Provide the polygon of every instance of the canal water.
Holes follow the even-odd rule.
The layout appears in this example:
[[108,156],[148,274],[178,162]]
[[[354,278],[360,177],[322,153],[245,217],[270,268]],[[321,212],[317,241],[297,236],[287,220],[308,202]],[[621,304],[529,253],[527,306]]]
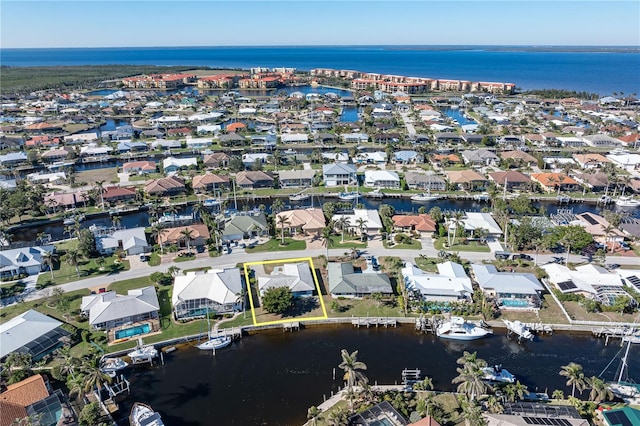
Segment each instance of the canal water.
[[[530,342],[519,344],[515,340],[507,338],[505,329],[494,329],[495,335],[486,339],[469,342],[446,341],[431,335],[417,334],[409,324],[394,328],[353,329],[350,325],[307,328],[298,332],[284,333],[280,330],[272,330],[245,337],[213,355],[193,348],[181,348],[165,357],[165,365],[129,368],[125,374],[131,384],[131,396],[121,407],[122,417],[128,415],[132,402],[139,401],[148,403],[161,413],[165,424],[175,426],[220,425],[300,425],[305,422],[308,407],[319,404],[343,383],[338,365],[341,361],[340,351],[344,348],[349,351],[359,350],[358,359],[368,366],[366,374],[371,383],[390,384],[401,381],[401,371],[406,368],[422,370],[423,376],[432,377],[436,390],[447,391],[454,390],[451,381],[456,375],[456,361],[464,351],[475,351],[491,365],[501,364],[532,391],[552,393],[556,389],[562,389],[567,396],[571,389],[565,386],[566,379],[558,374],[562,366],[572,361],[583,365],[586,377],[602,375],[604,380],[614,380],[621,357],[619,341],[604,347],[604,341],[587,334],[556,333],[552,336],[543,335]],[[636,377],[640,372],[640,348],[632,347],[629,358],[629,377]],[[127,425],[123,417],[118,424]]]
[[[427,211],[436,206],[445,211],[467,211],[478,212],[485,208],[489,208],[490,204],[486,202],[479,202],[468,200],[454,200],[442,199],[424,203],[417,203],[407,199],[373,199],[362,197],[357,202],[363,204],[365,208],[377,210],[381,204],[390,204],[397,213],[417,213],[423,205]],[[41,232],[51,235],[52,242],[68,238],[64,231],[65,227],[61,221],[42,225],[37,225],[21,229],[13,233],[11,241],[34,241]],[[556,213],[558,209],[572,209],[575,214],[586,212],[602,213],[603,207],[590,204],[578,203],[567,205],[560,205],[554,202],[533,203],[536,208],[543,206],[547,215]],[[141,226],[145,227],[150,225],[150,219],[147,210],[119,214],[121,227],[130,228]],[[235,209],[239,211],[256,209],[263,205],[269,213],[271,208],[271,200],[244,200],[238,199],[236,203],[231,198],[226,205],[227,209]],[[323,203],[330,201],[339,202],[337,198],[315,197],[300,203],[285,204],[285,208],[321,207]],[[112,218],[107,212],[98,216],[93,216],[81,223],[81,228],[87,228],[92,225],[103,226],[112,226]],[[187,206],[178,211],[179,215],[192,214],[192,206]],[[640,214],[640,208],[626,212],[636,217]]]

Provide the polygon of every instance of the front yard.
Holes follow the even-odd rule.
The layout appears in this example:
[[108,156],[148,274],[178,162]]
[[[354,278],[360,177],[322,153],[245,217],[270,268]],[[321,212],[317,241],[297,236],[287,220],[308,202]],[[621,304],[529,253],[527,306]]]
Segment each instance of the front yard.
[[440,250],[456,251],[479,252],[484,252],[489,253],[491,248],[485,243],[481,243],[475,240],[469,240],[465,238],[456,238],[453,245],[449,247],[445,247],[447,242],[447,237],[441,237],[434,241],[434,245],[435,249]]
[[257,245],[251,248],[248,247],[244,250],[248,253],[268,252],[279,251],[285,251],[306,250],[306,242],[303,240],[296,240],[289,238],[284,238],[285,244],[283,245],[281,244],[282,240],[280,238],[276,239],[271,239],[263,244]]

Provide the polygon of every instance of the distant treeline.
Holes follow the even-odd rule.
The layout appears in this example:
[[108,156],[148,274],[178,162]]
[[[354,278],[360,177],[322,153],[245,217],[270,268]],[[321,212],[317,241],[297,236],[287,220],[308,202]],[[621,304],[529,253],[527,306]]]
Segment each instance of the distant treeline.
[[197,69],[211,69],[203,66],[164,66],[142,65],[87,65],[83,66],[58,66],[22,67],[0,66],[0,93],[4,96],[26,94],[36,91],[49,89],[68,90],[91,88],[98,86],[101,81],[111,80],[143,74],[162,73],[171,73]]
[[601,96],[595,93],[583,92],[572,91],[560,89],[537,89],[533,90],[523,91],[522,94],[526,95],[537,96],[543,98],[553,99],[572,98],[576,98],[586,100],[597,100]]

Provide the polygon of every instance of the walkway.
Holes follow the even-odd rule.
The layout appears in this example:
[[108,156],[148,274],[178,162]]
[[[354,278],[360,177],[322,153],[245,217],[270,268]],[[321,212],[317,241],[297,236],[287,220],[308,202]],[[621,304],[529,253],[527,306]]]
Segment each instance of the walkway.
[[495,253],[497,251],[504,251],[503,247],[498,239],[491,239],[487,240],[487,242],[488,247],[489,246],[491,253]]

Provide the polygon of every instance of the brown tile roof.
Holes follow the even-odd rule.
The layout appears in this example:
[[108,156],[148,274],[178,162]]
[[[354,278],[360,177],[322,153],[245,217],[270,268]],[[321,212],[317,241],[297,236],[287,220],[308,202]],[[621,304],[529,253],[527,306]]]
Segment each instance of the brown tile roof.
[[560,184],[563,185],[571,184],[576,185],[579,183],[567,175],[560,173],[538,173],[531,175],[531,179],[535,180],[545,187],[550,187],[555,186]]
[[473,170],[461,170],[459,171],[447,171],[446,174],[451,183],[466,183],[480,181],[488,181],[484,176]]
[[604,163],[610,163],[611,161],[602,155],[595,153],[589,153],[585,154],[573,154],[573,158],[581,164],[587,165],[592,164],[598,165]]
[[181,179],[174,176],[170,176],[168,177],[151,181],[145,184],[145,190],[148,194],[163,193],[173,189],[177,189],[184,190],[185,188],[184,182]]
[[537,163],[537,159],[529,154],[525,152],[518,150],[512,151],[506,151],[501,153],[500,155],[502,159],[508,159],[521,160],[525,162],[532,163]]
[[103,198],[106,199],[124,197],[134,197],[137,191],[133,188],[121,187],[115,186],[110,187],[106,187],[103,194]]
[[520,172],[516,171],[502,171],[498,172],[493,172],[488,175],[497,183],[504,185],[505,180],[509,183],[524,183],[532,181],[529,177]]
[[177,242],[184,238],[182,231],[188,229],[192,231],[191,237],[194,239],[201,237],[206,240],[211,236],[206,225],[204,224],[194,224],[190,225],[173,228],[165,228],[164,232],[158,237],[162,242],[164,244],[170,243],[169,244]]
[[[326,227],[326,221],[322,209],[318,208],[309,208],[305,209],[299,209],[280,212],[275,218],[282,216],[288,218],[288,223],[285,227],[296,228],[301,227],[305,230],[316,230]],[[276,218],[276,228],[281,229],[282,227],[279,221]]]
[[435,232],[436,228],[436,224],[429,214],[419,214],[417,215],[394,215],[392,218],[395,227],[414,227],[416,231],[425,232]]
[[266,173],[262,171],[243,171],[236,174],[236,182],[240,185],[247,185],[252,184],[259,181],[264,181],[266,180],[273,181],[273,177]]
[[43,376],[39,374],[30,377],[22,381],[8,386],[6,391],[0,394],[0,426],[11,426],[16,418],[23,418],[27,417],[26,408],[31,405],[48,397],[49,395]]
[[212,184],[217,185],[229,185],[229,179],[227,176],[223,176],[214,174],[206,173],[208,174],[194,176],[192,180],[192,185],[193,189],[198,189]]
[[123,170],[133,169],[150,170],[152,171],[156,169],[156,163],[153,161],[136,161],[132,162],[128,162],[123,164]]

